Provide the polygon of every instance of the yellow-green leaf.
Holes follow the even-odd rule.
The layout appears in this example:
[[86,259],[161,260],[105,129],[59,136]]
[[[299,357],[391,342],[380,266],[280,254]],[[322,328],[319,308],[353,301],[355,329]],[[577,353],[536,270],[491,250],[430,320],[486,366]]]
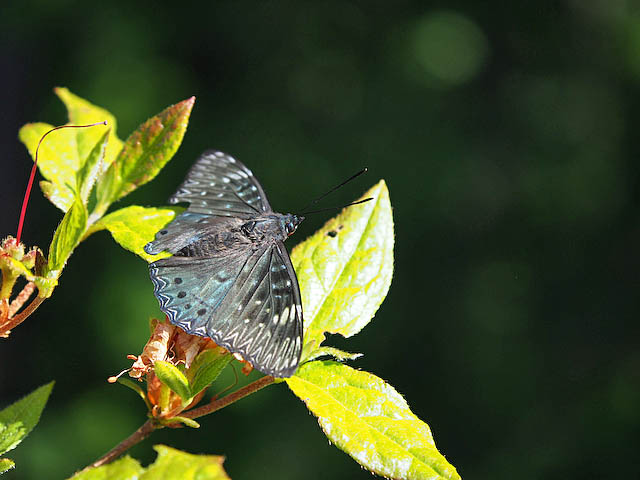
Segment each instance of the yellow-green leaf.
[[81,472],[73,476],[73,480],[138,480],[145,469],[133,458],[126,456],[109,464]]
[[76,182],[79,195],[85,205],[87,204],[89,196],[96,180],[99,172],[104,161],[110,130],[106,130],[102,135],[87,156],[85,161],[81,168],[76,173]]
[[225,457],[213,455],[198,455],[190,454],[162,445],[157,445],[153,447],[158,453],[158,457],[154,464],[150,465],[147,471],[140,478],[140,480],[158,480],[165,479],[188,480],[230,480],[222,466]]
[[222,352],[218,349],[209,349],[200,353],[194,360],[187,372],[187,377],[189,380],[191,392],[196,395],[201,391],[206,388],[214,382],[222,371],[234,358],[229,352]]
[[67,212],[55,232],[49,249],[48,270],[53,273],[53,277],[58,276],[57,271],[61,270],[74,249],[79,243],[85,232],[88,216],[86,208],[81,199],[76,198],[74,204]]
[[75,199],[75,195],[72,189],[64,185],[56,184],[45,180],[41,180],[40,185],[41,189],[45,197],[58,208],[64,212],[68,211]]
[[125,142],[118,156],[98,182],[97,192],[98,198],[97,211],[106,211],[108,205],[124,196],[143,184],[153,179],[157,174],[172,157],[178,148],[184,135],[195,97],[191,98],[169,107],[159,114],[151,118],[141,125],[129,137]]
[[157,360],[154,364],[154,371],[159,380],[177,394],[178,394],[185,404],[188,404],[191,400],[192,396],[187,378],[177,367],[170,363],[165,361]]
[[[75,129],[60,129],[49,134],[41,143],[38,155],[38,169],[42,175],[48,182],[41,183],[45,196],[60,209],[66,212],[73,202],[76,185],[75,172],[80,168],[81,164],[77,154],[76,135]],[[37,146],[43,136],[54,126],[44,123],[31,123],[23,126],[19,132],[19,138],[26,146],[33,160],[35,160],[35,154]],[[106,127],[92,127],[101,130]]]
[[151,256],[144,252],[143,247],[154,239],[155,233],[174,219],[183,209],[179,208],[147,208],[139,206],[130,206],[110,213],[91,226],[87,232],[87,236],[97,231],[106,229],[110,232],[115,241],[119,243],[122,247],[138,255],[149,262],[164,258],[170,254],[164,254]]
[[[67,107],[70,125],[83,125],[107,121],[109,127],[99,125],[88,128],[69,128],[56,130],[47,135],[40,145],[38,157],[38,168],[46,181],[40,183],[46,197],[65,213],[72,206],[77,189],[76,174],[85,164],[91,152],[108,130],[108,140],[104,155],[104,161],[100,162],[104,166],[108,165],[116,156],[122,148],[122,142],[115,134],[116,122],[114,117],[104,109],[95,106],[83,99],[74,95],[65,88],[58,88],[54,90]],[[20,128],[19,138],[27,147],[34,161],[37,147],[44,135],[55,127],[45,123],[29,123]]]
[[374,375],[334,362],[313,361],[304,365],[291,377],[285,380],[295,395],[305,402],[308,408],[318,419],[319,424],[330,441],[367,469],[386,478],[401,479],[452,479],[461,479],[456,470],[437,450],[429,427],[412,413],[404,399],[393,387]]
[[0,421],[0,455],[15,448],[23,439],[26,435],[26,430],[21,421],[6,424]]
[[15,463],[11,460],[7,458],[1,458],[0,461],[0,474],[2,474],[14,468],[15,467]]
[[322,346],[313,350],[306,359],[306,361],[311,361],[323,357],[329,356],[341,362],[349,360],[354,360],[361,357],[363,355],[360,353],[353,353],[344,351],[333,347],[327,346]]
[[188,453],[162,445],[155,445],[154,448],[158,454],[156,461],[145,469],[136,461],[127,456],[110,464],[82,472],[72,477],[75,480],[230,480],[223,468],[224,457],[213,455],[197,455]]
[[394,236],[392,214],[388,191],[385,182],[381,181],[365,193],[362,198],[373,197],[372,201],[345,209],[336,217],[327,222],[320,230],[293,249],[291,257],[300,284],[305,323],[305,343],[304,360],[324,338],[324,332],[339,333],[346,337],[356,334],[370,321],[387,294],[392,277]]
[[[109,129],[108,140],[105,153],[102,172],[112,163],[122,148],[122,141],[118,138],[116,133],[117,127],[117,122],[115,117],[111,113],[104,109],[94,105],[70,92],[67,88],[58,87],[53,90],[58,97],[62,100],[66,107],[68,112],[69,123],[76,125],[83,125],[106,121]],[[93,128],[75,129],[77,151],[80,159],[85,159],[100,139],[104,133],[104,128]]]
[[16,446],[31,432],[38,422],[53,387],[53,381],[48,384],[43,385],[21,399],[0,411],[0,454],[12,449]]

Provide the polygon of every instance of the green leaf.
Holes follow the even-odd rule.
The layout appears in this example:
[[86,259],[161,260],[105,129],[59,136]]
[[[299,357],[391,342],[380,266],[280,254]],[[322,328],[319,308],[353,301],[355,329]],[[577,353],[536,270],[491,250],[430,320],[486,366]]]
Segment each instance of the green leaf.
[[[109,140],[105,146],[104,159],[97,164],[98,169],[109,165],[122,148],[122,141],[115,136],[116,123],[115,118],[108,112],[74,95],[65,88],[56,88],[55,92],[66,105],[71,125],[84,125],[107,120],[110,128],[99,126],[87,128],[77,128],[61,129],[51,133],[41,142],[38,159],[38,167],[45,180],[40,183],[43,193],[52,203],[65,212],[72,206],[77,189],[76,174],[84,167],[96,145],[107,135]],[[34,161],[36,149],[42,138],[54,126],[44,123],[30,123],[20,129],[19,138],[27,147]],[[92,168],[88,168],[85,177],[90,179],[94,173]],[[86,200],[87,194],[82,197]]]
[[144,251],[143,247],[154,239],[156,232],[174,219],[183,209],[179,208],[147,208],[139,206],[130,206],[111,213],[102,218],[91,226],[87,232],[86,236],[98,231],[106,229],[110,232],[115,241],[119,243],[122,247],[136,254],[149,262],[172,255],[170,253],[150,256]]
[[370,321],[387,294],[392,277],[394,236],[392,213],[386,183],[382,180],[362,197],[374,197],[372,201],[345,209],[336,217],[327,222],[320,230],[292,250],[291,258],[299,280],[305,317],[305,350],[303,360],[324,338],[324,332],[339,333],[346,337],[356,334]]
[[[123,142],[116,136],[117,124],[116,118],[111,113],[104,109],[96,106],[70,92],[67,88],[58,87],[53,90],[58,97],[62,100],[66,107],[68,112],[69,123],[76,125],[83,125],[106,121],[109,128],[108,139],[102,172],[112,163],[122,148]],[[92,128],[73,129],[76,136],[76,144],[79,159],[85,159],[100,140],[104,133],[103,128],[90,127]]]
[[6,458],[2,458],[1,460],[0,458],[0,474],[2,474],[14,468],[15,468],[15,463],[11,460]]
[[0,454],[4,453],[13,449],[19,444],[26,435],[26,430],[23,426],[23,422],[20,421],[6,424],[0,422]]
[[384,477],[398,479],[461,479],[456,470],[437,450],[429,427],[411,412],[403,397],[392,387],[376,376],[335,362],[314,361],[303,365],[293,376],[285,380],[293,392],[304,401],[310,411],[318,417],[318,422],[329,440],[368,470]]
[[233,360],[233,356],[227,352],[221,354],[219,349],[210,349],[202,352],[195,358],[188,371],[187,375],[190,381],[190,390],[195,396],[214,382],[225,367]]
[[108,464],[103,466],[80,472],[72,477],[75,480],[138,480],[145,469],[133,458],[126,456]]
[[104,161],[105,153],[110,132],[110,130],[106,130],[102,135],[87,156],[83,166],[76,172],[76,182],[79,195],[85,205],[87,204],[90,193],[96,180],[100,169]]
[[73,203],[75,198],[75,195],[72,189],[64,185],[56,184],[45,180],[41,180],[40,185],[41,189],[45,197],[58,208],[64,212],[67,212]]
[[[82,165],[77,153],[76,130],[82,129],[60,129],[49,134],[41,143],[38,155],[38,168],[41,174],[49,182],[41,182],[41,187],[46,197],[59,208],[66,212],[73,203],[75,185],[75,173]],[[31,123],[23,126],[19,132],[19,138],[25,144],[34,162],[36,149],[40,140],[54,126],[44,123]],[[99,126],[94,128],[103,132]]]
[[181,423],[191,428],[200,428],[200,424],[194,420],[190,418],[181,416],[174,416],[174,417],[163,419],[158,419],[159,422],[164,425],[169,425],[175,423]]
[[13,448],[28,435],[38,422],[53,387],[54,382],[51,382],[38,388],[26,396],[0,411],[0,423],[4,427],[0,435],[0,442],[2,446],[1,454]]
[[154,449],[159,453],[155,462],[145,469],[136,461],[127,456],[110,464],[82,472],[72,476],[73,480],[230,480],[222,466],[225,457],[212,455],[194,455],[162,445],[155,445]]
[[307,362],[313,360],[317,359],[324,356],[330,356],[341,362],[349,360],[354,360],[361,357],[364,354],[358,353],[352,353],[341,350],[333,347],[327,346],[321,346],[311,352],[306,360]]
[[193,396],[190,390],[188,381],[185,375],[175,366],[169,362],[157,360],[154,364],[154,371],[159,380],[177,394],[178,394],[185,404],[188,404],[191,400]]
[[157,445],[153,447],[158,453],[158,457],[156,460],[140,478],[140,480],[158,480],[165,479],[188,480],[227,480],[229,479],[222,466],[225,457],[210,455],[198,455],[190,454],[162,445]]
[[153,179],[171,158],[179,147],[187,127],[189,116],[196,97],[191,98],[169,107],[159,114],[148,120],[129,136],[117,158],[110,166],[98,183],[97,193],[98,197],[98,205],[96,210],[105,212],[108,205],[124,196],[143,184]]
[[86,208],[80,198],[76,198],[74,204],[67,212],[55,232],[49,249],[48,270],[54,274],[53,276],[58,276],[61,269],[62,269],[73,250],[80,242],[85,232],[88,217]]

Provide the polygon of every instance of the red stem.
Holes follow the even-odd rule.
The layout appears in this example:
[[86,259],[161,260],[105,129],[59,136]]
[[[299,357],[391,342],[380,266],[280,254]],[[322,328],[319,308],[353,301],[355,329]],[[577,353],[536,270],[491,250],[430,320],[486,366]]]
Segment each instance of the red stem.
[[65,125],[56,127],[46,132],[40,139],[36,149],[34,163],[32,167],[28,183],[22,205],[19,221],[16,238],[17,243],[20,243],[22,231],[28,203],[36,171],[39,147],[46,136],[56,130],[64,128],[85,128],[100,125],[107,125],[107,121],[105,121],[87,125]]

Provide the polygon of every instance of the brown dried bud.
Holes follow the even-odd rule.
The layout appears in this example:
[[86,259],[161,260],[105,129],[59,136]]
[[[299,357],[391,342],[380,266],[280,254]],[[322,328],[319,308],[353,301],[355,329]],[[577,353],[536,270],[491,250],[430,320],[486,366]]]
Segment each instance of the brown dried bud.
[[188,334],[180,328],[173,325],[166,319],[162,321],[154,319],[151,321],[152,333],[140,356],[128,356],[135,360],[129,372],[130,376],[141,381],[145,376],[147,385],[147,397],[152,407],[152,415],[157,418],[171,418],[198,403],[206,391],[199,392],[189,405],[183,405],[183,400],[158,379],[153,368],[156,361],[165,361],[179,367],[187,374],[195,358],[203,351],[213,349],[220,349],[222,354],[227,352],[224,348],[220,347],[210,339]]

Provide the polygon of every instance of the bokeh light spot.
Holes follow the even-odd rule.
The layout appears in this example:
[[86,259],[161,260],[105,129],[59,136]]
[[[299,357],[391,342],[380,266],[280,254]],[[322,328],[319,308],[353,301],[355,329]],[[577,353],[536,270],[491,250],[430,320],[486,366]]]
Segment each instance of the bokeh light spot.
[[445,86],[456,86],[467,82],[477,75],[486,61],[489,50],[487,38],[479,27],[472,21],[466,17],[455,12],[441,11],[428,14],[418,21],[414,28],[410,39],[413,58],[426,74]]

